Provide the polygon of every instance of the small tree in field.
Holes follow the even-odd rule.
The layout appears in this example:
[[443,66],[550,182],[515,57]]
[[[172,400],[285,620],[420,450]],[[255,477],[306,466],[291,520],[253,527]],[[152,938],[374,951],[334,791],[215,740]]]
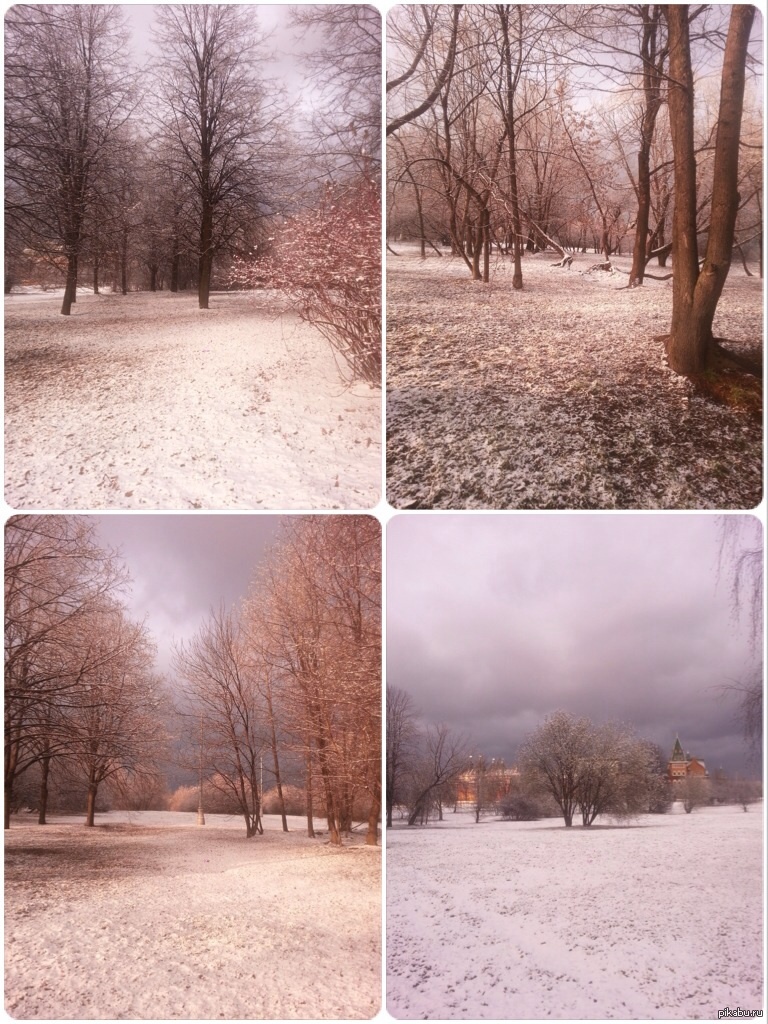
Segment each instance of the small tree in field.
[[381,202],[379,181],[374,177],[366,174],[344,184],[326,184],[315,207],[287,220],[268,255],[236,264],[234,280],[249,285],[265,281],[289,295],[300,317],[315,326],[331,344],[341,376],[350,384],[361,380],[378,387],[381,377]]
[[677,791],[682,802],[686,814],[690,813],[697,807],[706,805],[710,802],[711,794],[711,788],[708,781],[704,778],[694,776],[686,778],[680,782]]

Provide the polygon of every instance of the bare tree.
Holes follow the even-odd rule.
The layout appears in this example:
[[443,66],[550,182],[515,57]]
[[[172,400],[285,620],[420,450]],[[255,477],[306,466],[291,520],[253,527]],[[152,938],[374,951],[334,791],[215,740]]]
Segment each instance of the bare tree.
[[616,818],[628,818],[647,811],[649,784],[652,776],[653,754],[648,744],[638,740],[628,727],[612,723],[592,727],[591,749],[581,771],[578,800],[584,826],[591,826],[598,815],[606,814]]
[[567,827],[571,827],[575,811],[579,809],[584,827],[591,826],[598,815],[605,814],[615,817],[628,817],[645,812],[648,806],[649,792],[655,773],[653,751],[650,744],[637,738],[627,726],[614,723],[596,725],[586,718],[577,718],[563,710],[551,715],[524,743],[518,760],[525,775],[553,797],[560,809]]
[[366,516],[306,517],[285,520],[282,536],[261,579],[259,600],[265,603],[263,657],[280,687],[280,699],[296,746],[301,750],[308,768],[307,784],[310,790],[315,773],[319,781],[332,844],[341,845],[343,834],[351,829],[355,800],[365,792],[368,809],[367,842],[376,844],[381,800],[381,597],[380,530],[376,520]]
[[313,161],[320,164],[321,172],[333,176],[364,173],[373,158],[378,163],[381,144],[381,15],[374,6],[367,4],[308,4],[291,8],[294,24],[319,38],[317,46],[305,59],[312,72],[314,108],[313,115]]
[[191,641],[178,645],[175,661],[176,670],[188,683],[188,693],[195,711],[203,716],[205,740],[204,761],[220,785],[235,799],[246,826],[246,836],[250,838],[263,832],[261,804],[260,768],[267,741],[255,682],[247,667],[247,657],[239,623],[234,613],[221,608],[211,614]]
[[[746,622],[755,653],[761,656],[763,632],[763,585],[764,579],[762,526],[756,518],[745,516],[724,516],[719,519],[720,538],[718,572],[718,580],[724,580],[729,588],[732,609],[735,617]],[[738,703],[738,711],[745,737],[749,743],[753,755],[758,756],[762,748],[763,724],[763,686],[762,657],[746,680],[724,684],[722,692],[734,695]]]
[[469,745],[466,737],[453,731],[445,724],[429,725],[420,736],[417,755],[414,761],[411,782],[408,825],[413,826],[420,820],[426,820],[431,801],[448,785],[466,770],[469,762]]
[[157,7],[158,36],[163,55],[156,63],[157,86],[162,105],[158,112],[162,135],[171,149],[171,171],[184,181],[195,198],[198,221],[198,307],[208,308],[214,255],[232,226],[232,213],[254,216],[265,200],[264,177],[274,172],[274,147],[279,136],[279,102],[267,99],[265,88],[256,75],[256,62],[260,52],[254,29],[256,10],[234,6],[201,4]]
[[386,692],[386,784],[385,788],[386,810],[386,828],[392,827],[393,807],[402,800],[401,788],[410,770],[410,762],[414,754],[413,746],[416,730],[415,721],[418,713],[412,697],[405,691],[392,685],[387,685]]
[[158,762],[165,736],[161,721],[163,699],[159,684],[152,671],[155,650],[143,625],[129,620],[119,604],[92,611],[83,627],[88,632],[88,643],[98,654],[98,664],[83,675],[76,705],[69,710],[66,723],[68,747],[64,754],[84,772],[87,783],[86,826],[93,826],[99,786],[108,779],[115,777],[145,776],[157,780]]
[[518,762],[524,775],[536,782],[553,797],[561,811],[566,827],[571,827],[574,815],[579,805],[582,772],[591,752],[591,723],[585,718],[577,718],[563,711],[558,711],[546,718],[544,724],[525,740],[518,757]]
[[[419,5],[418,11],[423,21],[423,28],[418,39],[414,34],[412,24],[401,32],[396,29],[397,43],[405,49],[410,48],[410,64],[386,82],[387,96],[396,89],[411,88],[415,79],[424,79],[429,90],[423,99],[392,119],[387,125],[386,134],[391,135],[429,110],[439,97],[441,91],[452,73],[456,54],[459,20],[462,4],[451,6],[449,40],[442,65],[435,77],[429,81],[429,64],[425,57],[434,43],[434,36],[441,5]],[[405,7],[397,15],[414,21],[417,9],[413,7],[413,14]]]
[[15,781],[34,764],[43,764],[44,780],[52,758],[72,749],[67,720],[70,710],[82,702],[83,679],[100,668],[109,654],[91,643],[85,625],[104,602],[118,594],[128,578],[113,554],[97,544],[94,523],[83,516],[13,516],[5,526],[5,828],[9,825]]
[[126,63],[127,35],[123,16],[118,5],[16,5],[6,15],[5,81],[6,85],[6,182],[10,183],[6,213],[26,245],[65,274],[66,284],[61,313],[68,316],[76,297],[79,262],[84,248],[86,222],[94,200],[104,155],[121,126],[132,113],[134,78]]
[[711,797],[711,787],[709,782],[706,778],[697,776],[688,776],[676,783],[674,791],[677,798],[681,800],[686,814],[691,813],[695,808],[709,804]]

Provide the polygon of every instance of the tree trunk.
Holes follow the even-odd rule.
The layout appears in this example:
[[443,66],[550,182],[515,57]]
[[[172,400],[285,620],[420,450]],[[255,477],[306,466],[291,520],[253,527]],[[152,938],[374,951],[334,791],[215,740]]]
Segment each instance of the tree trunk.
[[86,815],[86,826],[90,827],[94,827],[95,807],[98,789],[98,783],[92,777],[89,783],[87,796]]
[[178,240],[174,238],[173,249],[171,260],[171,273],[169,289],[173,294],[179,291],[179,273],[180,255],[178,249]]
[[4,789],[4,829],[10,829],[10,821],[12,801],[13,779],[6,774]]
[[673,306],[671,330],[666,343],[669,366],[680,374],[695,374],[705,370],[714,350],[712,325],[718,302],[730,267],[736,216],[738,209],[738,157],[747,49],[755,8],[749,5],[733,5],[723,61],[720,101],[714,163],[710,226],[705,260],[699,271],[696,216],[696,167],[694,151],[694,98],[689,35],[689,10],[687,5],[668,5],[665,10],[669,31],[670,61],[669,107],[674,159],[675,203],[673,219]]
[[72,306],[76,300],[77,276],[78,270],[76,254],[72,254],[68,257],[65,289],[61,311],[62,315],[70,315]]
[[368,828],[366,838],[366,844],[376,846],[378,843],[378,824],[381,808],[381,783],[379,777],[374,781],[372,798],[368,818]]
[[306,775],[306,784],[305,786],[306,800],[307,834],[309,838],[314,838],[315,834],[313,824],[313,796],[312,775],[311,752],[308,752],[307,756]]
[[632,267],[630,273],[630,287],[642,286],[647,260],[646,251],[650,220],[650,150],[643,147],[638,154],[638,208],[636,217]]
[[483,274],[482,276],[483,282],[488,283],[490,276],[490,259],[491,243],[490,220],[490,212],[487,208],[483,210],[481,221],[483,234]]
[[48,797],[48,784],[51,758],[48,753],[41,759],[41,777],[39,795],[38,824],[42,825],[46,824],[47,805]]
[[198,290],[199,308],[208,310],[212,267],[213,219],[213,209],[205,204],[202,215],[200,237],[199,274]]

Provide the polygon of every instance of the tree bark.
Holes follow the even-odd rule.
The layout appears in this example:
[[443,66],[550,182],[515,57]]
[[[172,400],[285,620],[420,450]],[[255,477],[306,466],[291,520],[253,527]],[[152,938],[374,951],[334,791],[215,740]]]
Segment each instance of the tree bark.
[[209,298],[212,264],[213,224],[213,212],[211,207],[206,204],[204,207],[201,221],[200,240],[199,271],[198,297],[200,309],[209,309]]
[[87,795],[86,814],[86,821],[85,823],[87,827],[93,827],[95,818],[95,807],[98,788],[98,783],[92,778],[89,782]]
[[48,783],[51,759],[50,755],[44,755],[41,761],[41,778],[39,794],[38,824],[42,825],[46,824],[47,805],[49,792],[48,787]]
[[380,777],[377,772],[374,780],[371,804],[369,809],[368,824],[368,828],[366,838],[366,844],[376,846],[378,843],[378,823],[381,810],[381,784]]
[[710,225],[705,259],[699,271],[696,213],[696,167],[694,147],[694,89],[690,50],[688,5],[668,5],[665,10],[669,33],[670,60],[669,109],[674,158],[675,202],[673,220],[673,307],[671,329],[666,345],[669,364],[677,373],[689,375],[705,370],[715,349],[712,326],[717,306],[730,266],[738,204],[738,154],[743,103],[747,49],[755,8],[749,5],[733,5],[723,61],[719,113],[714,162]]
[[68,258],[65,288],[61,311],[61,315],[70,315],[71,311],[71,307],[76,301],[77,275],[78,271],[76,254],[70,254]]
[[642,285],[648,258],[647,248],[650,220],[651,198],[651,180],[650,155],[657,117],[662,102],[661,83],[667,47],[659,47],[659,29],[661,8],[657,5],[644,5],[641,9],[644,17],[643,34],[641,44],[641,55],[643,62],[643,80],[644,106],[641,117],[640,146],[638,153],[638,170],[637,193],[638,205],[632,267],[630,273],[630,287]]
[[313,825],[313,797],[312,774],[311,753],[309,750],[307,754],[306,773],[306,783],[305,787],[306,803],[307,832],[308,838],[315,838],[315,833]]

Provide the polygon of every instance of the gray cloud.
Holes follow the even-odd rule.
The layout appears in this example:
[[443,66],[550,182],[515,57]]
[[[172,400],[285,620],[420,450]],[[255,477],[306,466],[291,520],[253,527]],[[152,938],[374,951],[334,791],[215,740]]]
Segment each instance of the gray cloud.
[[[513,758],[523,736],[553,710],[562,708],[600,720],[613,719],[630,722],[640,734],[670,749],[678,730],[684,746],[713,765],[732,771],[745,771],[744,746],[734,715],[734,700],[721,697],[722,684],[747,678],[758,658],[744,626],[733,618],[726,579],[718,580],[719,533],[715,516],[572,515],[397,516],[388,524],[387,681],[410,692],[428,720],[443,721],[471,735],[476,745],[490,756]],[[743,516],[748,530],[757,522]]]
[[172,660],[173,643],[191,636],[211,609],[233,604],[244,596],[269,548],[277,539],[280,517],[255,515],[133,515],[96,516],[100,538],[106,546],[119,550],[132,578],[129,607],[134,618],[145,619],[158,644],[158,663],[161,670],[169,674]]

